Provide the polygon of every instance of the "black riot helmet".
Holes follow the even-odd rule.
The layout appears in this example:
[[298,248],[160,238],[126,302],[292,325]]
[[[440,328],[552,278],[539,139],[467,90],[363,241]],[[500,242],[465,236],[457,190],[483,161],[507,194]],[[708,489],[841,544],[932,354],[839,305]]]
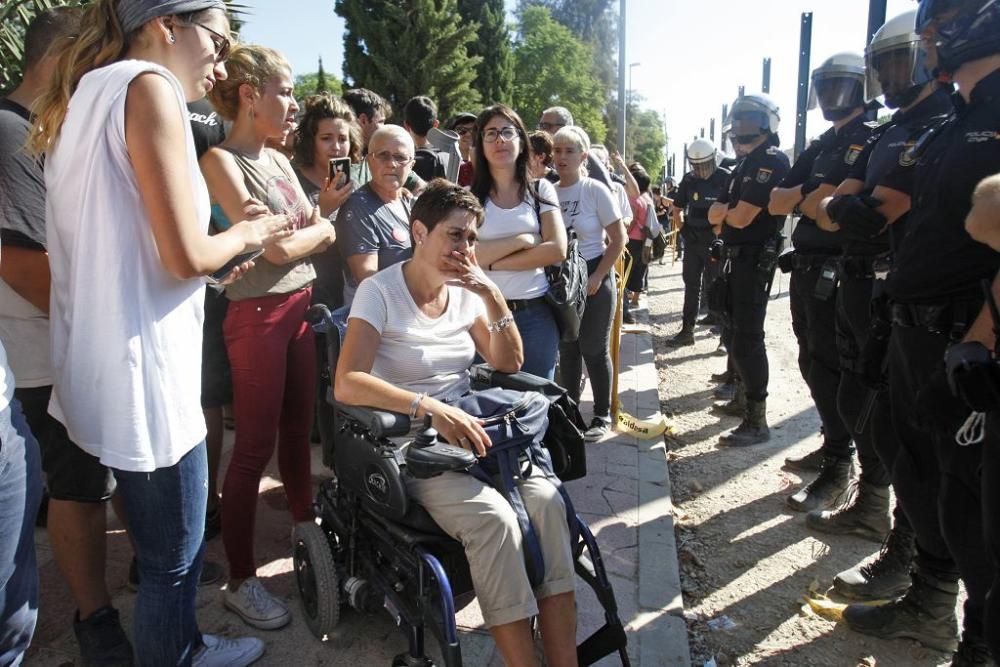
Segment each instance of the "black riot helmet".
[[812,110],[819,106],[826,121],[836,121],[845,118],[857,109],[864,106],[865,63],[861,55],[851,52],[840,52],[828,58],[812,72],[808,108]]
[[996,0],[919,0],[915,31],[922,35],[933,28],[933,39],[937,56],[937,66],[942,72],[953,73],[964,63],[1000,53],[1000,3]]
[[866,75],[865,94],[867,100],[872,101],[881,95],[889,108],[904,108],[913,103],[927,83],[933,80],[933,75],[926,63],[926,54],[920,46],[920,36],[915,32],[916,10],[911,10],[889,20],[875,33],[865,52]]

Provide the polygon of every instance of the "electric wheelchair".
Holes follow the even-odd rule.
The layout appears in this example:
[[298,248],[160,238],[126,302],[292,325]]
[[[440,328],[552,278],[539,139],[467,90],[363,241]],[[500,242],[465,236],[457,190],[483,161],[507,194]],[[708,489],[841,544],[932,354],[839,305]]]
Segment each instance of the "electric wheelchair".
[[[298,525],[293,536],[294,566],[303,615],[312,633],[322,639],[336,627],[341,610],[349,607],[367,613],[388,612],[407,637],[408,651],[395,657],[392,667],[433,667],[425,652],[425,635],[428,630],[440,649],[444,667],[461,667],[462,658],[455,618],[456,598],[471,599],[472,581],[462,545],[442,531],[425,510],[407,496],[402,475],[429,477],[442,472],[468,469],[477,461],[470,452],[435,440],[428,419],[422,432],[405,448],[391,441],[412,432],[406,415],[336,403],[331,387],[341,338],[346,328],[346,309],[338,310],[336,319],[324,305],[314,305],[306,317],[317,333],[324,336],[321,373],[322,400],[318,417],[325,465],[333,469],[336,476],[321,483],[314,506],[318,522]],[[604,610],[605,624],[578,646],[579,664],[588,665],[616,652],[625,667],[631,665],[626,650],[627,639],[596,540],[587,525],[579,519],[579,537],[573,547],[575,573],[591,587]],[[540,392],[567,412],[574,429],[584,425],[577,409],[559,385],[526,373],[502,374],[482,365],[472,367],[474,389],[495,386]],[[584,448],[565,448],[548,440],[554,429],[550,427],[544,443],[552,456],[556,474],[565,481],[586,475]]]

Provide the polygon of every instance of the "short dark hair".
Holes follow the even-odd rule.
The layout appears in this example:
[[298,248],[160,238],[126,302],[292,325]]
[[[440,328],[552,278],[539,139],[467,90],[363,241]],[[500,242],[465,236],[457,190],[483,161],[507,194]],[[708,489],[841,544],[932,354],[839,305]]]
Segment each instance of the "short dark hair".
[[548,166],[551,162],[553,147],[553,143],[551,135],[545,131],[535,130],[528,135],[531,149],[534,153],[540,154],[545,156],[544,164]]
[[415,96],[406,103],[403,109],[404,122],[408,125],[411,131],[418,136],[426,136],[432,127],[437,119],[437,108],[433,101],[427,96]]
[[641,193],[647,192],[652,180],[642,165],[636,161],[627,166],[631,174],[636,181]]
[[343,93],[342,98],[352,109],[356,117],[360,117],[361,114],[365,114],[369,120],[380,110],[387,117],[391,115],[391,107],[385,99],[373,91],[363,88],[357,88],[348,90]]
[[52,44],[63,38],[73,36],[79,32],[83,11],[80,7],[59,7],[41,11],[30,23],[25,33],[22,66],[25,71],[37,65],[42,59]]
[[447,217],[455,210],[463,210],[475,215],[477,228],[482,225],[485,215],[483,207],[478,198],[465,188],[443,178],[436,178],[430,182],[413,205],[410,216],[411,227],[414,221],[418,220],[431,232],[437,224]]

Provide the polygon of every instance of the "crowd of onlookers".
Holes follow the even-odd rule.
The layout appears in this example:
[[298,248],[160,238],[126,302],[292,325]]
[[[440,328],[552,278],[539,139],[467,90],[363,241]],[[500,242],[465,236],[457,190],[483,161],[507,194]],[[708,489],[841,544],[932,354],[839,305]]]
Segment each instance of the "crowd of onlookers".
[[[98,0],[88,10],[62,9],[40,13],[26,34],[24,81],[0,105],[0,204],[3,256],[0,266],[0,333],[7,358],[1,369],[0,492],[3,577],[7,595],[0,619],[0,664],[17,664],[31,639],[37,596],[32,533],[44,469],[49,537],[56,562],[78,609],[73,626],[85,664],[250,664],[264,649],[256,638],[234,640],[198,633],[194,602],[197,586],[221,580],[224,567],[202,560],[205,542],[221,533],[228,567],[223,603],[250,626],[273,630],[290,622],[290,609],[256,578],[255,513],[260,480],[274,452],[293,523],[313,520],[309,446],[317,404],[317,344],[304,316],[312,303],[349,308],[365,280],[414,256],[414,209],[425,191],[446,198],[444,180],[466,188],[483,208],[461,267],[476,276],[476,294],[495,284],[505,305],[489,332],[503,332],[510,317],[524,341],[522,370],[559,382],[579,401],[584,365],[593,390],[593,413],[585,438],[598,441],[611,429],[612,364],[609,349],[618,291],[614,266],[627,247],[633,259],[625,317],[643,289],[649,235],[665,211],[650,195],[651,178],[642,167],[594,143],[564,107],[547,109],[531,132],[515,110],[500,104],[456,114],[443,124],[433,100],[421,95],[406,102],[392,125],[393,109],[379,94],[361,88],[294,99],[292,69],[281,53],[263,46],[233,44],[223,4],[215,0],[162,2]],[[563,262],[571,236],[587,265],[587,303],[578,340],[563,340],[546,296],[546,267]],[[124,632],[105,580],[106,504],[110,500],[136,551],[128,582],[138,591],[132,636]],[[218,484],[225,425],[236,429],[231,459]]]

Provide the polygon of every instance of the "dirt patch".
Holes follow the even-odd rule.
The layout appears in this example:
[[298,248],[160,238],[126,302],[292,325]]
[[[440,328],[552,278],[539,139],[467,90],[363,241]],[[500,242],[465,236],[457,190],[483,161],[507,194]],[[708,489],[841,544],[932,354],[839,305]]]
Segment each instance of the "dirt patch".
[[664,344],[680,327],[683,288],[679,264],[651,266],[648,300],[663,410],[674,422],[678,433],[668,441],[681,580],[693,662],[699,667],[712,658],[722,665],[925,666],[947,663],[951,656],[926,649],[909,640],[882,641],[855,633],[810,611],[803,599],[811,586],[825,592],[837,573],[876,553],[880,545],[851,537],[828,536],[807,530],[803,515],[788,508],[784,501],[804,480],[781,467],[786,456],[803,454],[819,445],[819,420],[797,366],[797,346],[791,329],[786,276],[776,285],[769,305],[766,329],[770,371],[768,414],[773,436],[769,444],[743,449],[717,448],[718,435],[739,423],[737,418],[717,416],[709,410],[713,402],[710,374],[725,370],[725,357],[715,355],[718,338],[705,327],[696,328],[696,345],[673,350]]

